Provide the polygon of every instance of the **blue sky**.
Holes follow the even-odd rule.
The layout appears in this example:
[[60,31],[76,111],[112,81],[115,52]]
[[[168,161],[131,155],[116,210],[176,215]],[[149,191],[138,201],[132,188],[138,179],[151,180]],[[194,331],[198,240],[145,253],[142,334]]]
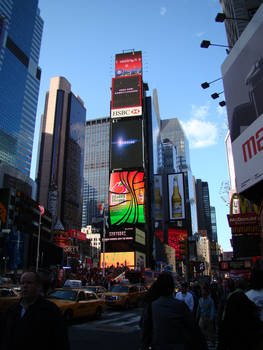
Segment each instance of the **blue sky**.
[[87,110],[87,119],[101,118],[110,115],[110,92],[111,80],[114,74],[114,55],[125,50],[134,49],[143,52],[143,80],[149,84],[149,96],[155,87],[158,92],[161,119],[177,117],[182,124],[189,139],[191,167],[194,176],[208,182],[209,186],[211,205],[216,207],[217,223],[219,242],[225,251],[230,250],[230,230],[227,223],[228,208],[222,197],[226,200],[227,194],[220,191],[221,184],[228,180],[228,175],[224,140],[227,132],[226,109],[219,107],[218,102],[224,98],[223,93],[218,100],[211,99],[210,94],[223,91],[221,80],[211,85],[209,89],[203,90],[200,85],[204,81],[211,81],[221,76],[220,66],[226,57],[226,49],[212,46],[207,49],[200,48],[200,42],[205,39],[217,44],[227,44],[224,24],[215,22],[214,18],[218,12],[222,12],[219,0],[99,0],[95,1],[79,0],[39,0],[40,14],[44,21],[44,27],[39,64],[42,70],[31,176],[35,178],[35,163],[38,142],[40,119],[44,109],[45,94],[49,87],[50,79],[55,76],[64,76],[71,83],[72,91],[81,97]]

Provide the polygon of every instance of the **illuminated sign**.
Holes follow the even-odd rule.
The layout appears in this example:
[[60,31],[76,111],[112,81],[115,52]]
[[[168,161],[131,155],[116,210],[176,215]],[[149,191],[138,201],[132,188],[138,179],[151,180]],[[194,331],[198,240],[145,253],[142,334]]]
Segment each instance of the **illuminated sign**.
[[135,254],[135,264],[136,266],[139,270],[146,267],[146,254],[141,252],[136,251]]
[[169,174],[168,177],[169,200],[169,206],[170,220],[178,220],[185,219],[185,215],[184,194],[183,175],[182,173],[179,173],[175,174]]
[[104,267],[103,266],[103,253],[104,255],[104,263],[106,268],[111,266],[118,267],[125,266],[130,267],[134,267],[135,261],[135,253],[134,251],[132,252],[113,252],[101,253],[100,256],[100,268]]
[[154,216],[155,220],[162,220],[163,201],[162,186],[162,176],[160,175],[154,175]]
[[140,75],[133,75],[135,76],[130,76],[118,78],[113,78],[112,83],[112,90],[111,113],[111,118],[122,118],[142,115],[142,97],[141,86],[142,84]]
[[119,172],[111,173],[110,179],[109,198],[109,207],[110,219],[111,225],[120,225],[126,223],[132,224],[137,223],[145,223],[145,190],[144,173],[136,171],[125,171]]
[[136,242],[142,245],[146,245],[146,235],[144,231],[140,230],[137,228],[136,227],[135,240]]
[[142,55],[141,51],[137,51],[135,52],[134,52],[118,54],[115,56],[115,76],[117,77],[131,75],[135,75],[142,74]]
[[124,121],[120,121],[111,124],[111,145],[112,143],[111,152],[111,169],[116,169],[143,168],[144,163],[143,160],[143,137],[142,120],[126,120]]
[[186,245],[187,245],[188,234],[186,229],[182,229],[169,227],[168,230],[168,245],[173,248],[175,249],[175,253],[176,257],[177,260],[181,260],[186,253],[185,249],[187,249]]

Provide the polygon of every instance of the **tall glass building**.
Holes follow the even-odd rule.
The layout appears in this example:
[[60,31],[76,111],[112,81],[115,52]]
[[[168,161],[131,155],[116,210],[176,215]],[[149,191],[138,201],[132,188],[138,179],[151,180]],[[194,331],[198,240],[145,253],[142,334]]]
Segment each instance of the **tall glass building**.
[[38,7],[38,0],[0,0],[0,111],[0,159],[20,171],[24,174],[29,176],[30,171],[34,132],[41,71],[38,65],[43,27],[43,20],[41,19]]
[[37,180],[38,186],[38,202],[45,207],[51,212],[56,229],[74,229],[81,230],[82,200],[83,179],[84,157],[85,133],[86,111],[83,101],[79,97],[71,92],[71,84],[63,77],[53,77],[50,83],[50,89],[46,96],[45,110],[42,121],[41,140],[39,155],[38,174]]
[[85,150],[84,173],[83,207],[82,208],[82,227],[92,224],[93,220],[92,219],[97,217],[99,214],[98,204],[104,203],[106,213],[108,209],[109,179],[109,147],[110,125],[110,118],[102,118],[98,119],[90,120],[86,122],[86,139]]

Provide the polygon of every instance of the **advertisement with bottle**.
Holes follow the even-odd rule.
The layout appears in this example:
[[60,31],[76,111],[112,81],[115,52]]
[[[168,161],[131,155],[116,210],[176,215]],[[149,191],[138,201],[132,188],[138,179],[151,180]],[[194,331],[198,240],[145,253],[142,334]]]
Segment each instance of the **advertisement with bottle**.
[[183,174],[181,173],[178,173],[174,174],[169,174],[168,176],[168,180],[169,202],[169,218],[171,221],[176,220],[180,220],[185,219],[184,191],[184,187]]
[[109,203],[110,221],[111,225],[120,225],[126,223],[132,224],[139,223],[145,223],[145,189],[144,172],[134,171],[124,171],[118,172],[111,173],[110,178],[109,199]]
[[162,216],[163,205],[162,200],[163,202],[162,183],[162,176],[160,175],[154,175],[154,216],[155,220],[162,220],[163,214]]
[[[230,132],[235,170],[237,188],[237,192],[241,193],[249,189],[255,185],[263,182],[263,98],[263,46],[258,43],[262,42],[263,32],[263,6],[261,6],[247,26],[221,67],[222,72]],[[260,196],[257,192],[254,197]]]
[[142,74],[142,52],[140,51],[134,51],[132,52],[126,53],[116,54],[115,59],[115,76],[117,77],[129,75],[135,75]]

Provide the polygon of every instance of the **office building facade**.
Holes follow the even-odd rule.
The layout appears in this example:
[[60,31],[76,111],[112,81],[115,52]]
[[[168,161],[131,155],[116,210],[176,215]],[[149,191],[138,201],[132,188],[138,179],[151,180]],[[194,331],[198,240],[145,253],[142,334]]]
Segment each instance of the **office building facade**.
[[41,71],[38,65],[43,27],[43,20],[41,19],[37,0],[29,0],[25,1],[15,0],[0,0],[0,102],[0,159],[20,171],[24,174],[29,176],[30,172],[34,132]]
[[108,212],[108,199],[109,177],[109,147],[110,125],[110,118],[101,118],[99,119],[90,120],[86,122],[85,154],[84,167],[84,179],[83,196],[82,219],[82,227],[86,227],[87,225],[91,225],[95,218],[99,216],[99,204],[104,202],[105,212]]
[[[227,17],[232,18],[232,19],[227,19],[224,21],[225,23],[226,32],[229,46],[233,47],[236,42],[241,35],[250,20],[251,20],[255,13],[263,2],[262,0],[220,0],[221,5],[224,13]],[[238,18],[234,21],[233,18]]]
[[196,188],[197,208],[198,226],[198,230],[199,232],[204,231],[206,231],[207,236],[210,241],[212,241],[212,232],[211,217],[211,213],[210,200],[208,183],[204,182],[200,179],[196,179]]
[[38,187],[38,202],[45,207],[52,213],[54,228],[68,231],[70,229],[81,230],[81,224],[84,157],[86,109],[82,100],[71,92],[71,84],[63,77],[55,77],[51,79],[49,92],[47,92],[46,97],[45,109],[42,122],[41,139],[38,164],[38,175],[37,179]]

